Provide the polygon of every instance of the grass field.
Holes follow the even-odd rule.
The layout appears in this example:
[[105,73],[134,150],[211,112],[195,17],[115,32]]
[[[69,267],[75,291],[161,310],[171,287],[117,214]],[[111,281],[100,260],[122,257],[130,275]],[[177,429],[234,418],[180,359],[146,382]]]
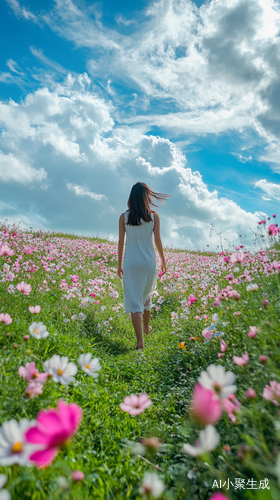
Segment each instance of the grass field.
[[[72,439],[59,444],[59,451],[50,464],[42,468],[24,461],[25,440],[20,446],[10,427],[10,450],[3,444],[5,425],[0,430],[0,472],[8,477],[3,488],[9,491],[12,499],[28,500],[55,499],[138,499],[146,497],[140,489],[145,473],[155,473],[164,484],[165,490],[159,497],[163,499],[209,499],[218,491],[230,499],[276,500],[280,498],[280,274],[279,249],[274,248],[256,253],[213,254],[166,250],[168,272],[158,280],[158,286],[153,298],[152,331],[145,339],[145,348],[138,352],[134,349],[136,341],[130,317],[124,315],[122,283],[117,276],[117,245],[106,241],[53,233],[25,232],[2,225],[0,233],[0,258],[2,278],[0,282],[1,422],[24,419],[35,420],[42,409],[56,408],[60,400],[79,405],[83,412],[81,423]],[[204,428],[190,412],[193,391],[201,372],[212,364],[222,366],[236,375],[235,409],[231,411],[224,411],[214,427],[221,438],[213,450],[204,450],[199,458],[181,451],[186,443],[193,445]],[[78,368],[73,381],[66,386],[49,377],[41,389],[43,393],[25,392],[29,382],[18,373],[19,367],[34,362],[40,373],[47,371],[43,364],[54,355],[67,356]],[[139,415],[130,415],[119,407],[127,395],[147,393],[153,404]],[[98,378],[91,378],[78,364],[80,355],[89,353],[101,363]],[[49,335],[44,338],[33,336],[29,329],[34,322],[43,322]],[[139,446],[141,438],[157,437],[161,443],[159,447]],[[241,357],[247,352],[250,357],[242,364],[235,363],[233,356]],[[73,471],[83,471],[83,480],[74,480]],[[270,385],[270,381],[275,381],[273,388],[263,397],[265,386]],[[41,306],[39,314],[29,312],[29,306]],[[255,389],[255,396],[251,399],[245,395],[249,388]],[[256,335],[249,337],[250,327],[257,327]],[[221,352],[221,339],[227,344],[226,350]]]

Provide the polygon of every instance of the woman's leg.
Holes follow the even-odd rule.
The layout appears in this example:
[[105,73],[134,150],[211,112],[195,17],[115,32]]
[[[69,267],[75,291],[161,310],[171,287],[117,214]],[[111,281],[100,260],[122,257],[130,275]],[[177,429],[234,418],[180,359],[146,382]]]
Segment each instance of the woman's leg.
[[144,331],[145,335],[149,335],[148,334],[150,330],[149,324],[150,324],[151,315],[151,311],[149,310],[144,309],[143,319],[144,323]]
[[143,338],[142,321],[142,314],[141,312],[137,312],[135,313],[131,313],[131,316],[134,329],[136,334],[137,340],[137,349],[142,349],[144,346]]

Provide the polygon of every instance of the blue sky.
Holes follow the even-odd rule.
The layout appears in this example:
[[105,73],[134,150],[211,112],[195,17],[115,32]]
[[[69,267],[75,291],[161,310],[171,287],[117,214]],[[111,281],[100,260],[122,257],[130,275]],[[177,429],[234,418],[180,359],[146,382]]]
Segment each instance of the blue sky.
[[271,0],[215,0],[193,2],[189,0],[127,1],[107,0],[95,3],[75,0],[3,0],[1,4],[0,29],[0,220],[21,221],[25,226],[117,237],[118,216],[124,211],[131,186],[138,181],[146,182],[153,190],[172,194],[165,207],[159,209],[164,244],[185,248],[206,248],[212,223],[227,241],[237,245],[239,233],[249,236],[248,227],[255,229],[258,218],[277,212],[280,196],[280,12],[278,3]]

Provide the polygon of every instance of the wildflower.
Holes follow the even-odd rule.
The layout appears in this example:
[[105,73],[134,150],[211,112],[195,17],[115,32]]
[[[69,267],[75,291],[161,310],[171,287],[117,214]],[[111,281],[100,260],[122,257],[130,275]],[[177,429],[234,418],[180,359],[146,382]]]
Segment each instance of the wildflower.
[[229,273],[226,277],[225,275],[225,279],[230,280],[234,279],[234,275],[231,273]]
[[272,214],[274,215],[271,217],[276,218],[276,214]]
[[264,299],[262,303],[263,307],[267,307],[267,306],[269,303],[270,302],[266,299]]
[[262,354],[259,358],[259,362],[264,364],[265,363],[266,363],[268,359],[267,356],[263,355]]
[[4,325],[9,325],[12,321],[12,319],[10,315],[8,314],[1,313],[0,316],[0,322],[4,322],[6,324]]
[[77,366],[72,362],[68,362],[68,357],[66,356],[53,355],[51,358],[43,363],[45,368],[52,376],[54,382],[60,383],[63,385],[67,385],[71,383],[71,382],[75,380],[75,376],[77,372]]
[[251,285],[247,285],[246,288],[247,291],[255,291],[259,289],[257,288],[259,288],[257,284],[249,284]]
[[165,488],[164,484],[161,480],[156,473],[148,473],[146,472],[143,479],[143,482],[139,490],[139,494],[143,497],[144,500],[151,497],[156,498],[158,498],[163,492]]
[[8,293],[14,293],[15,287],[14,286],[10,284],[8,287]]
[[266,224],[266,220],[261,220],[263,221],[259,221],[258,224],[261,225],[262,224]]
[[24,335],[23,338],[25,341],[29,340],[30,338],[30,336],[28,335]]
[[236,264],[234,263],[241,262],[243,261],[245,257],[244,253],[240,252],[238,252],[236,253],[231,255],[230,259],[231,263]]
[[196,297],[192,294],[190,294],[189,297],[187,304],[187,306],[191,306],[196,300],[197,302],[197,298],[194,298]]
[[33,421],[23,418],[18,422],[14,419],[4,422],[0,428],[0,466],[9,466],[14,464],[25,465],[30,465],[28,457],[30,453],[34,448],[27,443],[25,437],[25,433],[30,426],[33,425]]
[[218,353],[218,357],[220,358],[225,354],[222,353]]
[[77,431],[81,421],[82,415],[82,410],[76,403],[66,404],[63,400],[59,401],[57,409],[43,410],[38,413],[36,424],[28,429],[25,436],[28,443],[32,443],[37,445],[41,445],[45,448],[36,451],[29,456],[30,460],[34,462],[37,467],[47,466],[52,462],[61,447],[72,438]]
[[26,295],[29,295],[32,289],[31,285],[28,284],[23,281],[16,286],[17,290],[21,292]]
[[268,228],[268,234],[271,236],[276,236],[278,234],[279,230],[276,224],[271,224]]
[[202,371],[198,380],[199,383],[208,390],[212,390],[223,397],[226,397],[232,393],[236,392],[237,387],[234,383],[236,378],[234,373],[230,371],[226,372],[224,367],[221,365],[216,365],[212,364],[208,366],[206,371]]
[[83,481],[84,479],[84,473],[82,471],[76,470],[77,471],[73,471],[72,476],[72,480],[76,482],[79,481]]
[[210,500],[229,500],[229,498],[222,493],[218,492],[214,493],[210,498]]
[[237,291],[233,290],[231,291],[230,291],[228,295],[232,298],[237,301],[239,301],[241,296]]
[[2,489],[5,484],[6,484],[7,480],[7,475],[3,474],[0,474],[0,500],[11,500],[11,496],[9,491],[5,489]]
[[24,378],[28,381],[35,380],[40,383],[43,384],[45,383],[49,375],[48,371],[44,373],[39,373],[38,369],[36,369],[36,365],[35,362],[30,362],[32,363],[27,363],[25,367],[21,366],[19,367],[18,372],[19,376],[23,377]]
[[29,327],[29,331],[31,335],[35,338],[39,339],[43,338],[47,338],[49,336],[49,332],[47,330],[45,325],[41,322],[33,322]]
[[234,363],[238,365],[238,366],[242,366],[248,363],[249,359],[249,356],[247,350],[241,357],[235,356],[233,356],[233,359]]
[[250,326],[249,329],[248,337],[250,338],[254,338],[256,335],[257,332],[258,334],[260,330],[256,327],[254,326]]
[[225,352],[227,348],[227,345],[225,341],[221,339],[220,342],[220,347],[222,352]]
[[183,350],[186,349],[185,342],[181,342],[178,346],[179,348]]
[[29,311],[33,314],[38,314],[41,310],[41,308],[38,304],[37,306],[29,306]]
[[210,425],[207,425],[204,430],[199,433],[199,440],[196,441],[195,446],[192,446],[188,444],[184,444],[181,451],[197,457],[203,455],[203,453],[212,451],[216,448],[220,441],[220,437],[214,426]]
[[40,394],[42,394],[43,390],[43,384],[34,380],[32,380],[28,385],[25,391],[26,394],[28,394],[30,399],[31,399]]
[[234,422],[236,421],[236,414],[240,409],[240,404],[233,393],[228,396],[228,398],[224,398],[222,401],[224,412],[225,410],[228,414],[231,420]]
[[241,314],[241,312],[239,311],[235,311],[233,314],[234,316],[239,317]]
[[254,389],[252,388],[250,388],[246,391],[245,396],[248,399],[252,399],[256,397],[256,393]]
[[263,392],[263,398],[264,398],[272,402],[276,405],[279,406],[280,404],[280,383],[278,383],[275,381],[270,381],[270,386],[266,385]]
[[217,422],[220,418],[222,413],[220,404],[218,396],[211,390],[209,390],[199,384],[196,384],[194,389],[191,406],[191,413],[196,420],[202,425],[213,424]]
[[95,373],[100,370],[101,370],[101,366],[98,358],[93,358],[92,360],[92,355],[93,354],[90,353],[86,354],[81,354],[79,358],[78,362],[84,372],[93,378],[97,378],[99,373]]
[[128,412],[131,415],[138,415],[148,408],[152,405],[152,401],[149,398],[147,394],[144,393],[139,395],[139,397],[133,394],[130,396],[125,397],[124,402],[120,404],[120,408],[124,411]]
[[10,257],[14,255],[15,251],[11,249],[7,243],[2,243],[4,244],[0,245],[0,256],[6,255]]

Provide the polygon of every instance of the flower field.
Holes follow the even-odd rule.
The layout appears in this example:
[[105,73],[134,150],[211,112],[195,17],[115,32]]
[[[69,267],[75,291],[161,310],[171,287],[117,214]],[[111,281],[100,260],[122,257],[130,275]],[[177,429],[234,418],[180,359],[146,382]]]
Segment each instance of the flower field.
[[[130,317],[124,315],[122,283],[117,276],[117,245],[104,240],[36,231],[27,232],[2,224],[0,231],[0,374],[1,378],[0,435],[0,500],[87,499],[145,499],[149,498],[203,500],[249,499],[276,500],[280,499],[280,253],[279,244],[257,252],[251,252],[239,247],[232,253],[193,252],[166,250],[167,274],[159,277],[157,289],[154,293],[150,334],[145,339],[145,349],[135,351],[135,337]],[[280,236],[276,224],[267,236],[274,242]]]

